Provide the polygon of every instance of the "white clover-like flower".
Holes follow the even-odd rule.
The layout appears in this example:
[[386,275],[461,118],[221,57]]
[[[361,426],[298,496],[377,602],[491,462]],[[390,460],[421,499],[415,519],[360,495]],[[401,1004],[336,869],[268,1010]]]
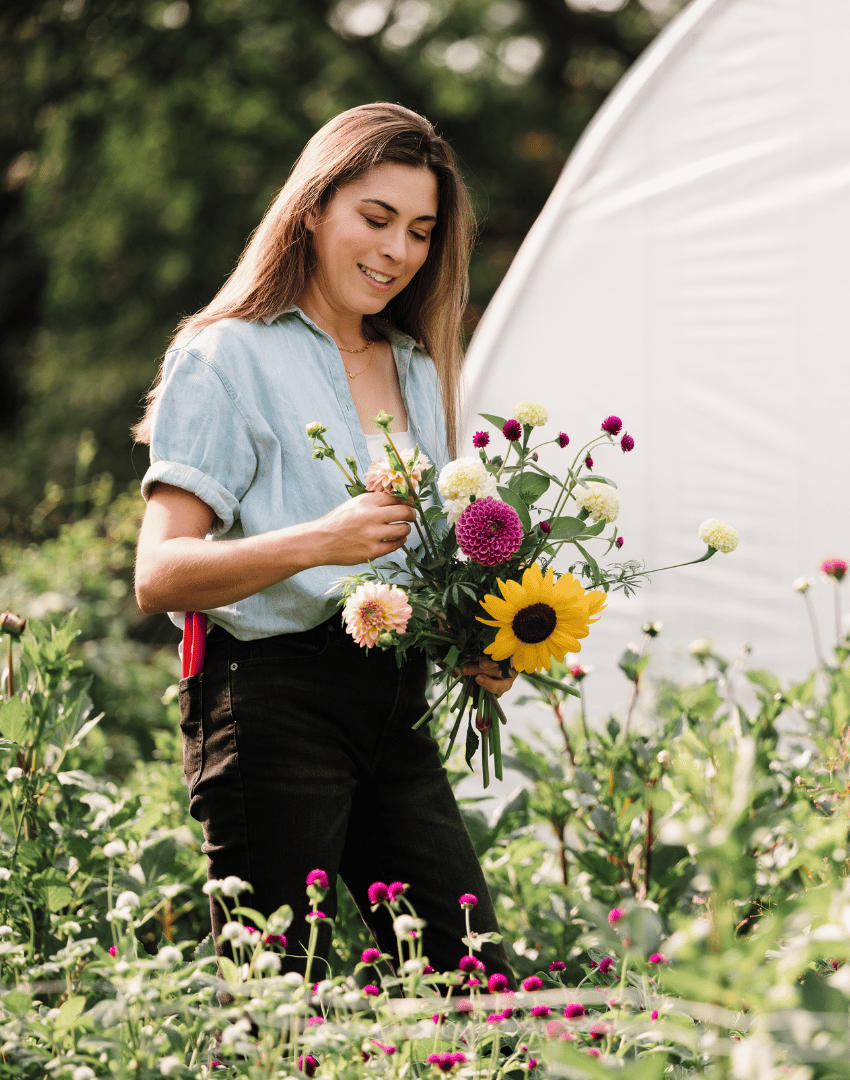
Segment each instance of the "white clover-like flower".
[[182,961],[182,953],[177,947],[169,945],[160,949],[157,955],[157,959],[162,963],[172,966]]
[[119,839],[115,839],[105,844],[103,849],[104,855],[108,858],[115,858],[125,853],[127,849],[125,842]]
[[303,984],[303,976],[297,972],[288,972],[283,977],[284,984],[297,988]]
[[159,1061],[159,1071],[164,1076],[169,1076],[173,1074],[175,1070],[181,1068],[182,1062],[177,1056],[169,1055]]
[[708,519],[700,525],[698,532],[700,539],[709,546],[723,553],[729,553],[735,550],[738,544],[738,533],[734,528],[723,523],[716,519]]
[[689,652],[694,656],[698,658],[704,658],[710,655],[713,647],[712,642],[708,639],[698,639],[690,643],[689,648]]
[[221,928],[220,937],[226,941],[234,941],[242,943],[250,941],[251,935],[241,923],[235,922],[228,922]]
[[326,430],[320,421],[315,421],[306,425],[306,433],[308,437],[312,438],[317,436],[325,430]]
[[0,937],[11,935],[13,931],[12,927],[6,924],[0,926]]
[[0,881],[9,881],[12,875],[12,871],[6,867],[0,867]]
[[594,523],[604,519],[608,522],[615,522],[619,512],[619,497],[617,491],[610,485],[589,480],[585,488],[578,484],[574,487],[572,493],[576,503],[580,509],[586,509]]
[[222,891],[222,881],[218,880],[207,880],[202,887],[202,891],[207,895],[215,895]]
[[811,577],[802,576],[795,579],[792,583],[792,588],[797,591],[804,594],[812,587],[816,584],[815,579]]
[[512,415],[514,419],[525,425],[540,427],[546,424],[548,420],[548,413],[545,407],[538,403],[528,400],[524,400],[515,405]]
[[96,1080],[96,1074],[88,1065],[81,1065],[76,1068],[72,1074],[72,1080]]
[[496,497],[496,480],[478,457],[466,457],[452,460],[441,470],[438,480],[438,489],[445,499],[468,501],[472,498]]
[[245,890],[250,891],[250,885],[235,875],[230,875],[221,880],[221,890],[224,895],[232,898],[236,897]]
[[124,891],[118,895],[115,905],[115,909],[132,909],[138,907],[140,902],[137,893],[130,891]]
[[60,929],[61,932],[69,936],[81,933],[81,927],[79,923],[70,919],[62,925]]
[[410,974],[420,974],[425,966],[423,961],[417,958],[413,958],[406,961],[403,966],[404,972]]
[[397,917],[393,923],[393,929],[397,936],[402,936],[411,932],[422,929],[425,925],[424,921],[409,915],[404,914]]
[[263,951],[256,956],[253,962],[255,971],[259,973],[268,972],[279,973],[281,966],[281,959],[277,954],[267,951]]
[[8,783],[15,783],[23,774],[23,769],[17,766],[13,766],[6,771],[6,779]]
[[118,974],[123,974],[130,970],[130,965],[126,960],[122,960],[115,963],[113,970]]

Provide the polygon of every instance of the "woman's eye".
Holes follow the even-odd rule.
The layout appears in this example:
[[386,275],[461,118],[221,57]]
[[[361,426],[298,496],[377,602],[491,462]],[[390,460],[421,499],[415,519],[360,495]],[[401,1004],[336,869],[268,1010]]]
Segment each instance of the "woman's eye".
[[382,228],[386,226],[387,222],[379,220],[372,219],[367,217],[366,220],[372,227],[378,228]]
[[415,239],[423,242],[429,239],[430,234],[423,234],[415,232],[410,233]]

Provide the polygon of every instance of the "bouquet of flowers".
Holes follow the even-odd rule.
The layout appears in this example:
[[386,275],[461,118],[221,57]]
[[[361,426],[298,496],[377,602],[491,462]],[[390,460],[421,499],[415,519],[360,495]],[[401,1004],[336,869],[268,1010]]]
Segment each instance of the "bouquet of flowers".
[[[628,595],[648,572],[636,561],[600,565],[600,559],[623,546],[616,525],[620,502],[614,480],[595,471],[593,456],[599,444],[618,444],[627,453],[636,445],[616,415],[604,418],[600,433],[567,458],[561,478],[541,467],[538,450],[550,443],[565,451],[571,440],[565,432],[531,446],[533,433],[548,422],[547,410],[537,402],[521,401],[510,418],[480,413],[506,440],[501,452],[489,458],[490,433],[477,431],[472,441],[479,454],[450,461],[439,473],[418,447],[400,453],[392,441],[390,416],[383,412],[373,420],[385,435],[386,458],[373,462],[361,480],[354,457],[341,462],[325,436],[328,429],[318,421],[306,426],[315,458],[333,460],[345,475],[352,497],[370,491],[387,491],[416,509],[419,546],[404,546],[405,568],[370,566],[369,571],[344,577],[339,583],[345,628],[361,646],[395,650],[399,664],[409,648],[424,650],[433,663],[433,678],[442,688],[418,724],[424,723],[446,700],[454,717],[445,757],[449,755],[466,718],[466,760],[468,765],[481,744],[483,785],[489,785],[491,756],[496,777],[502,779],[500,725],[507,722],[497,698],[462,673],[464,663],[488,655],[499,663],[503,676],[521,671],[529,681],[577,695],[579,691],[548,676],[551,662],[581,649],[581,643],[604,608],[608,591],[621,588]],[[734,548],[738,536],[727,526],[712,520],[699,530],[709,550],[695,562]],[[568,570],[556,576],[552,562],[563,545],[571,545],[576,555]],[[591,541],[605,546],[595,558],[587,549]]]

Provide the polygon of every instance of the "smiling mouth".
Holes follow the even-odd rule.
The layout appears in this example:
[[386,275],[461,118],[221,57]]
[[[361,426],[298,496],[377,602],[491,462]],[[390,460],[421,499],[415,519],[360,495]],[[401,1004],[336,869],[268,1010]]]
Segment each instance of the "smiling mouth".
[[391,276],[379,273],[366,267],[362,264],[357,264],[359,268],[365,275],[378,284],[387,285],[396,279]]

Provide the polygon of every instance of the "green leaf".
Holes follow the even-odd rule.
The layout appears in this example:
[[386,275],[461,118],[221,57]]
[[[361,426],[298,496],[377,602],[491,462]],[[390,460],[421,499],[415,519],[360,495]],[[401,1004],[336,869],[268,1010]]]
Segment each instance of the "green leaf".
[[24,743],[31,718],[31,708],[19,698],[16,697],[0,706],[0,735],[7,739],[19,744]]
[[28,995],[21,991],[11,991],[3,996],[0,1000],[6,1010],[16,1016],[23,1017],[29,1012],[32,1007],[32,1000]]
[[772,695],[782,692],[782,687],[778,678],[770,672],[765,670],[750,670],[744,673],[748,680],[755,685],[760,687]]
[[499,486],[497,490],[501,499],[506,503],[515,509],[525,530],[530,531],[532,527],[531,521],[527,505],[518,493],[507,487]]
[[583,530],[583,538],[591,538],[600,535],[609,523],[604,517],[602,520],[591,526]]
[[193,953],[194,960],[205,959],[215,956],[215,944],[212,933],[209,933],[196,947]]
[[225,956],[219,956],[218,961],[223,980],[232,985],[236,985],[240,983],[239,971],[235,963],[229,958]]
[[577,518],[568,516],[566,517],[561,517],[549,522],[551,527],[548,536],[549,540],[568,540],[580,535],[585,532],[584,522]]
[[478,748],[480,741],[476,730],[473,725],[472,716],[470,716],[466,737],[465,758],[467,765],[472,769],[472,759]]
[[73,894],[73,890],[68,884],[65,875],[56,868],[52,867],[31,878],[33,887],[37,894],[49,911],[56,912],[66,907],[71,901]]
[[87,999],[83,996],[70,996],[62,1005],[59,1009],[59,1015],[56,1019],[55,1023],[55,1027],[68,1029],[74,1026],[75,1022],[81,1014]]
[[548,489],[551,482],[549,477],[533,472],[529,472],[522,476],[520,487],[520,493],[524,501],[530,505],[536,502]]
[[479,416],[496,426],[501,431],[506,423],[506,419],[495,414],[484,413],[480,413]]

